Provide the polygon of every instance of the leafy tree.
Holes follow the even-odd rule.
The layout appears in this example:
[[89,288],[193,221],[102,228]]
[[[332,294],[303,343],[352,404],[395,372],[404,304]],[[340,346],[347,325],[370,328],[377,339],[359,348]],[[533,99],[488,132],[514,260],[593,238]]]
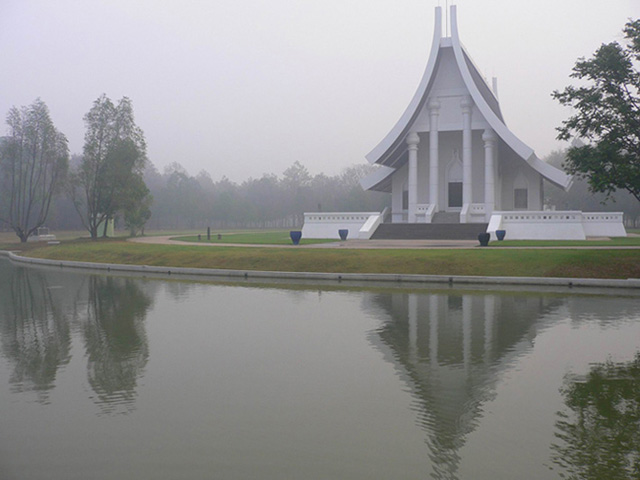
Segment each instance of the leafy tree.
[[11,227],[23,243],[46,222],[53,196],[58,192],[66,175],[68,167],[69,155],[66,137],[56,129],[50,117],[48,108],[42,100],[37,99],[31,106],[19,108],[13,107],[9,112],[6,120],[10,130],[9,136],[0,139],[0,190],[2,197],[0,220]]
[[[92,239],[96,239],[101,234],[106,235],[106,223],[114,217],[117,212],[123,210],[139,192],[146,160],[146,144],[142,130],[135,124],[132,103],[127,97],[123,97],[116,106],[103,94],[94,103],[91,109],[84,117],[86,128],[82,162],[73,177],[71,193],[74,203],[85,227],[90,233]],[[98,232],[99,224],[105,224],[105,232]]]
[[585,82],[583,87],[568,86],[562,91],[555,91],[552,96],[564,105],[573,107],[576,111],[559,129],[558,139],[567,140],[574,136],[586,140],[586,145],[570,147],[565,165],[568,172],[588,179],[590,189],[595,192],[604,192],[608,196],[617,189],[627,190],[640,202],[640,73],[637,67],[640,57],[640,19],[626,23],[624,34],[627,41],[625,45],[615,42],[603,44],[589,60],[582,58],[576,62],[571,77]]

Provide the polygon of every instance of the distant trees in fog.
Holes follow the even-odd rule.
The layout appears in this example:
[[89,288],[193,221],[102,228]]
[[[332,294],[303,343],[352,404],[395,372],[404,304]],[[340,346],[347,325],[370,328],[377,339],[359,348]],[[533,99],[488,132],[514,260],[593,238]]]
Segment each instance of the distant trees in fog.
[[[624,190],[615,190],[609,194],[604,192],[594,193],[590,190],[588,180],[575,175],[573,184],[568,193],[546,181],[544,191],[545,197],[544,202],[546,207],[554,207],[558,210],[579,210],[592,212],[599,211],[624,212],[624,225],[628,228],[640,228],[640,204],[632,194]],[[566,160],[567,150],[559,150],[553,152],[545,158],[546,162],[562,170]]]
[[232,228],[271,228],[301,226],[304,211],[380,211],[389,203],[388,195],[375,192],[365,192],[359,184],[359,179],[374,167],[364,164],[346,168],[339,174],[331,177],[322,173],[312,176],[304,165],[296,161],[279,176],[275,174],[265,174],[259,178],[251,178],[239,184],[224,177],[215,182],[205,170],[192,177],[179,163],[170,164],[161,174],[151,164],[145,173],[145,179],[153,196],[152,215],[147,227],[155,229]]

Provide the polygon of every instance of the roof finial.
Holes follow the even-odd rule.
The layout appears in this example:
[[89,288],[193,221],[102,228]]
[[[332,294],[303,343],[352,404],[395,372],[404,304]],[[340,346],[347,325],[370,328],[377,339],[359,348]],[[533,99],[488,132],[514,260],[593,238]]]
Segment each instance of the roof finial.
[[449,37],[449,22],[448,17],[449,11],[448,4],[448,0],[445,0],[445,33],[446,31],[445,37]]

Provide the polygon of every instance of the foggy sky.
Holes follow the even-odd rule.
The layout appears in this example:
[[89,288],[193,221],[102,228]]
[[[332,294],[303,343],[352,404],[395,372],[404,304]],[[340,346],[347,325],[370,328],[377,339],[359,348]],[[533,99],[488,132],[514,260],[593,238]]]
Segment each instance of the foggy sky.
[[[385,136],[399,118],[415,92],[426,65],[432,37],[435,5],[445,6],[445,0],[175,0],[0,0],[0,134],[6,134],[5,116],[11,106],[29,105],[38,96],[48,104],[54,124],[69,138],[71,153],[82,153],[85,114],[103,92],[115,101],[126,95],[132,99],[137,122],[146,134],[149,159],[161,170],[173,161],[181,163],[193,176],[204,168],[218,181],[223,175],[237,182],[266,173],[279,174],[297,159],[314,174],[322,172],[332,175],[349,166],[367,161],[363,158]],[[550,93],[571,83],[568,76],[578,56],[589,57],[600,44],[622,39],[622,29],[627,19],[640,17],[640,0],[457,0],[460,39],[486,78],[498,77],[499,98],[506,124],[541,157],[564,145],[555,140],[555,129],[571,113],[552,99]]]

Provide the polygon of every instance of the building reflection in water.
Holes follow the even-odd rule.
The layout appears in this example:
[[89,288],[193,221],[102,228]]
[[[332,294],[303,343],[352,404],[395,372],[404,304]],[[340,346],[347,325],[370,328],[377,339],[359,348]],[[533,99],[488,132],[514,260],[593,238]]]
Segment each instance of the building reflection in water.
[[95,395],[93,399],[105,413],[125,413],[134,408],[137,383],[148,360],[149,350],[145,332],[144,321],[148,310],[152,304],[152,293],[142,290],[144,284],[135,279],[70,273],[54,269],[37,269],[19,266],[3,261],[0,265],[0,278],[6,279],[8,286],[0,290],[0,349],[12,366],[10,381],[16,391],[36,391],[38,401],[46,403],[62,368],[71,361],[74,332],[81,332],[88,361],[87,367],[88,381]]
[[371,334],[371,340],[395,366],[402,377],[408,382],[415,400],[414,406],[420,427],[427,432],[427,442],[433,467],[432,477],[439,479],[457,478],[460,459],[459,453],[467,436],[475,429],[482,414],[482,405],[493,398],[496,384],[501,379],[501,372],[507,368],[515,358],[530,350],[538,328],[542,327],[540,320],[546,312],[556,308],[562,302],[552,297],[526,295],[457,293],[452,291],[440,294],[399,293],[375,294],[365,297],[366,309],[383,320],[383,326]]

